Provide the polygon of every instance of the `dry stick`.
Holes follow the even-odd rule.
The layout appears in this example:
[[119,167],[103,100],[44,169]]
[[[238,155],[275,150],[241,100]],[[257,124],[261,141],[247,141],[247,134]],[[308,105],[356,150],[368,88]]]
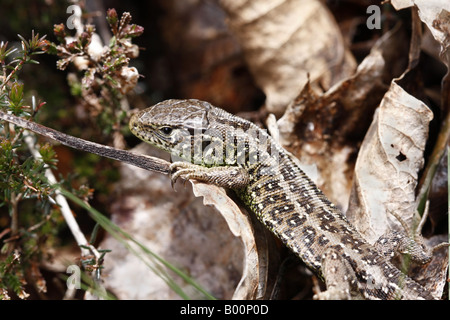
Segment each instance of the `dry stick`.
[[64,145],[83,151],[93,153],[98,155],[130,164],[140,168],[165,174],[169,174],[169,169],[170,163],[164,160],[150,156],[137,154],[124,150],[114,148],[75,137],[44,126],[31,121],[26,120],[16,116],[9,114],[0,111],[0,119],[7,121],[16,125],[27,129],[41,135],[57,141]]
[[[60,189],[55,189],[55,201],[60,207],[61,212],[78,245],[80,248],[82,257],[87,257],[91,252],[95,257],[96,261],[98,261],[101,255],[94,246],[89,243],[80,228],[75,218],[65,197],[61,193]],[[24,139],[33,157],[38,160],[42,161],[42,157],[37,148],[34,142],[34,135],[27,130],[24,130]],[[44,173],[46,177],[51,184],[56,184],[57,181],[51,169],[47,168]],[[69,286],[64,296],[65,299],[73,298],[75,293],[75,289]],[[70,272],[68,268],[66,272]]]
[[[88,256],[91,251],[97,259],[101,256],[96,249],[92,246],[89,243],[80,229],[75,219],[67,201],[65,197],[61,195],[60,191],[57,188],[55,191],[56,195],[55,200],[61,208],[61,211],[68,226],[81,249],[82,256]],[[39,152],[35,147],[33,140],[33,137],[29,131],[25,130],[24,133],[25,139],[24,139],[33,157],[38,160],[43,160]],[[48,167],[45,171],[45,175],[48,180],[51,184],[55,184],[58,182],[50,169]],[[90,250],[84,248],[84,246],[89,247]]]

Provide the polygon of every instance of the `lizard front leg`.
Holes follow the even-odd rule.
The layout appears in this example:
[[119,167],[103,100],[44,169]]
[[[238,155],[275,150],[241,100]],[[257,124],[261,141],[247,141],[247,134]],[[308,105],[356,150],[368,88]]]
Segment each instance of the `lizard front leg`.
[[175,162],[170,165],[172,183],[175,183],[177,179],[181,177],[182,179],[187,180],[192,179],[216,185],[222,187],[233,189],[241,189],[248,185],[250,178],[248,172],[242,168],[229,166],[217,167],[205,167],[185,162]]

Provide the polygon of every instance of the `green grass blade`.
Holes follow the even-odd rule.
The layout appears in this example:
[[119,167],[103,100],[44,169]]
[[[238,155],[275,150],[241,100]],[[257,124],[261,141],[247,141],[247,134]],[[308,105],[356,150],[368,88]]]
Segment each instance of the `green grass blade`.
[[[206,299],[214,300],[215,298],[191,278],[182,271],[171,264],[136,240],[134,238],[112,222],[106,217],[98,211],[88,205],[71,193],[63,188],[59,187],[59,189],[64,196],[88,211],[93,219],[106,231],[125,246],[128,250],[142,261],[157,275],[175,292],[184,299],[191,299],[177,283],[173,279],[167,272],[166,270],[170,270],[195,289]],[[151,262],[148,261],[149,258]]]

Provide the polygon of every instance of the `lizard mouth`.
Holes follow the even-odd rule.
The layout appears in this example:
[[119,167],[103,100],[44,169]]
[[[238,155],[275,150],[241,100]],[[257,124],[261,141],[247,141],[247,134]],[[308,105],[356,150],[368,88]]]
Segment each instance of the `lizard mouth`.
[[135,113],[133,114],[132,115],[130,119],[129,124],[130,129],[131,129],[136,126],[136,122],[137,114]]
[[144,109],[143,111],[135,113],[130,117],[129,124],[129,128],[132,133],[141,140],[154,146],[165,151],[171,152],[174,147],[180,142],[181,142],[181,138],[171,134],[172,130],[171,129],[169,133],[166,129],[171,127],[164,126],[160,127],[152,124],[146,123],[143,118],[147,117]]
[[132,115],[129,122],[129,128],[131,132],[135,135],[137,135],[139,132],[139,127],[138,114],[136,113]]
[[147,131],[143,130],[142,129],[142,124],[140,120],[140,113],[138,112],[139,113],[134,113],[131,117],[129,123],[129,128],[132,133],[136,136],[142,140],[146,142],[150,142],[147,134],[143,134]]

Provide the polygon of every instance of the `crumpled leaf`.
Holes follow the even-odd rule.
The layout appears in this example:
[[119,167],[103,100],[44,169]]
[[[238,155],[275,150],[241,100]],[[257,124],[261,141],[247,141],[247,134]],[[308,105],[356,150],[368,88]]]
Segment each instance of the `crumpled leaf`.
[[[230,230],[235,237],[239,237],[243,244],[244,248],[244,265],[242,277],[233,295],[233,299],[241,300],[256,299],[260,299],[264,298],[267,289],[268,269],[268,247],[263,239],[257,239],[264,236],[263,230],[258,230],[255,232],[251,218],[248,213],[242,211],[232,199],[230,199],[224,189],[213,185],[192,181],[193,189],[195,196],[204,198],[204,204],[207,206],[214,206],[226,221]],[[260,224],[255,224],[256,228]]]
[[[170,178],[157,172],[148,171],[124,164],[121,168],[121,178],[115,189],[115,194],[111,209],[111,220],[141,243],[186,273],[217,299],[231,299],[242,274],[243,250],[241,242],[230,233],[226,223],[213,207],[204,205],[201,198],[195,198],[189,184],[177,183],[172,190]],[[105,286],[120,299],[176,299],[180,298],[161,278],[157,276],[139,259],[122,246],[119,242],[107,234],[100,247],[113,250],[105,256],[104,273],[108,275]],[[153,155],[165,159],[167,155],[147,144],[143,143],[133,149],[134,152]],[[173,274],[174,279],[193,299],[199,298],[189,285]]]
[[417,6],[419,16],[422,22],[426,24],[433,36],[442,46],[442,52],[446,53],[448,59],[443,59],[444,63],[448,66],[450,54],[447,49],[449,48],[450,44],[450,2],[446,0],[436,0],[432,1],[428,0],[390,0],[396,10],[399,10],[413,6]]
[[[157,79],[158,75],[164,79],[171,71],[174,84],[176,96],[207,101],[216,106],[226,108],[227,111],[234,113],[251,110],[255,99],[262,100],[263,93],[255,85],[242,57],[241,50],[236,38],[228,28],[225,20],[226,16],[224,11],[219,5],[218,0],[208,1],[191,1],[165,0],[158,2],[164,14],[159,17],[158,22],[162,31],[161,33],[162,41],[165,45],[163,61],[168,62],[155,61],[153,66],[155,70],[151,70],[152,78]],[[155,81],[158,87],[170,85],[165,81]]]
[[410,225],[417,208],[415,193],[418,177],[418,173],[424,163],[423,154],[428,136],[429,124],[433,117],[431,110],[421,101],[410,95],[393,80],[390,88],[384,97],[362,144],[356,164],[354,178],[354,187],[347,215],[369,242],[374,242],[389,230],[389,226],[400,225],[395,217],[388,212],[394,212]]
[[333,17],[322,2],[314,0],[265,0],[261,1],[245,0],[221,0],[221,5],[228,14],[230,27],[238,38],[244,52],[247,63],[257,83],[266,95],[266,106],[268,111],[278,116],[282,114],[286,107],[297,95],[309,78],[314,85],[327,89],[341,79],[353,73],[356,64],[353,57],[345,47],[342,36]]
[[[431,184],[437,168],[443,156],[450,137],[450,74],[449,70],[450,64],[450,2],[445,0],[426,1],[420,0],[392,0],[392,5],[398,10],[413,6],[417,7],[420,20],[427,25],[428,29],[434,38],[440,44],[440,59],[447,67],[447,73],[442,80],[441,93],[441,128],[427,166],[424,171],[420,190],[419,191],[419,198],[425,197]],[[428,45],[435,45],[428,40]]]

